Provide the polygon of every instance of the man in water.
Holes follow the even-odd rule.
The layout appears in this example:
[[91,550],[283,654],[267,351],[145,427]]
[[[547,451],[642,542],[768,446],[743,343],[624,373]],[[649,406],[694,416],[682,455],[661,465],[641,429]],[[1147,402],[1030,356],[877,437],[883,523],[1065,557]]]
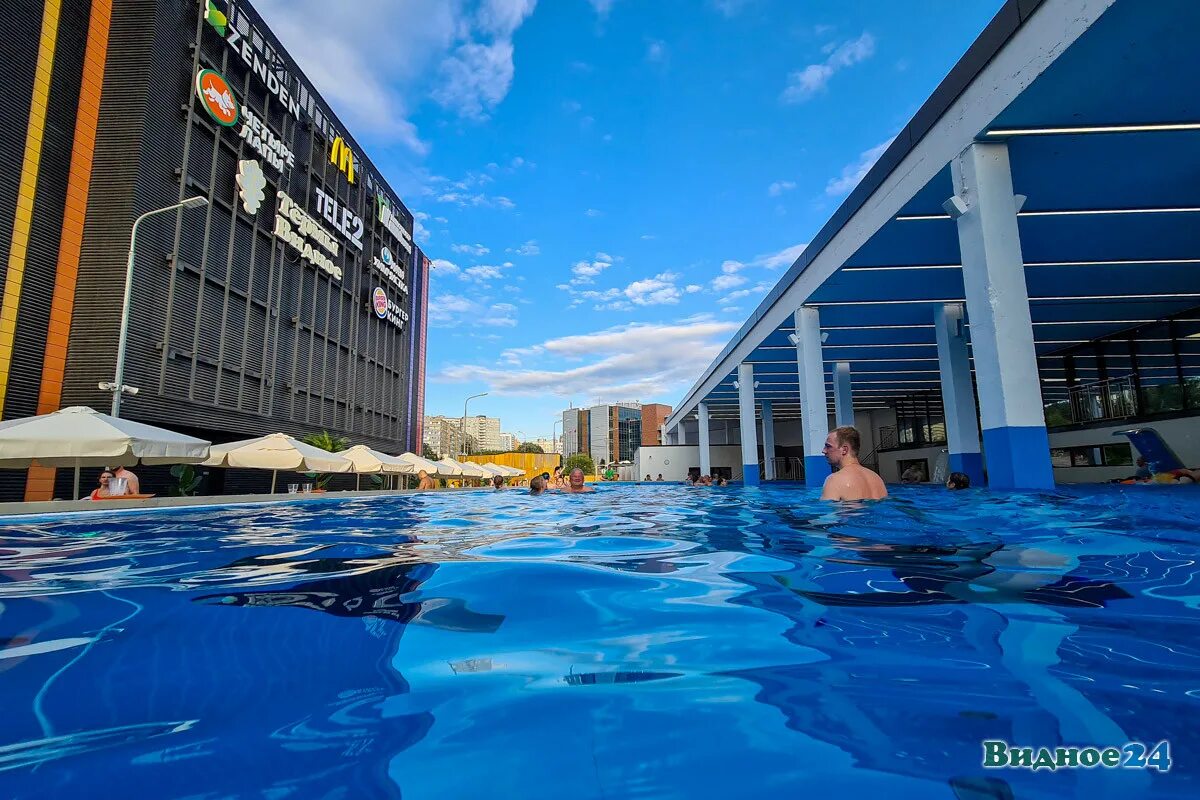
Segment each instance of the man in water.
[[594,489],[586,485],[583,471],[578,467],[571,470],[569,477],[569,483],[565,490],[569,493],[582,493],[593,492]]
[[546,478],[543,476],[535,476],[530,482],[530,494],[535,496],[543,494],[546,489]]
[[434,481],[425,470],[420,470],[418,474],[419,479],[418,490],[433,490],[435,487]]
[[848,500],[881,499],[888,496],[887,489],[879,476],[859,463],[860,434],[853,426],[842,426],[829,433],[824,446],[824,454],[834,472],[825,480],[821,500]]

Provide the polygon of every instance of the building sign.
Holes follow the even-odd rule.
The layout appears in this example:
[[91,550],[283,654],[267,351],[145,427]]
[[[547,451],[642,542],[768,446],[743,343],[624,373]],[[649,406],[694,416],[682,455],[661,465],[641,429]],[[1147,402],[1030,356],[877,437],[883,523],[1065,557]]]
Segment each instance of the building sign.
[[383,246],[380,251],[380,255],[373,258],[372,265],[378,272],[399,289],[402,294],[408,295],[408,288],[405,282],[405,271],[396,261],[389,247]]
[[197,96],[212,119],[222,126],[229,127],[235,125],[239,119],[238,106],[232,90],[223,75],[211,69],[203,69],[198,72],[196,79],[196,90]]
[[285,192],[278,192],[279,204],[274,231],[275,235],[299,252],[301,259],[307,261],[336,279],[341,281],[343,273],[341,268],[335,264],[330,256],[337,257],[339,253],[339,247],[336,239],[298,205]]
[[313,188],[316,201],[317,211],[323,217],[349,240],[359,251],[363,250],[362,240],[364,229],[363,219],[344,206],[335,198],[317,187]]
[[382,193],[376,194],[377,216],[378,220],[400,243],[407,252],[411,253],[411,236],[404,227],[401,219],[393,212],[389,199]]
[[240,135],[249,147],[257,152],[269,166],[281,171],[286,167],[291,169],[295,164],[295,154],[284,143],[253,110],[243,105],[241,110],[243,122]]
[[346,175],[349,184],[355,183],[355,170],[353,153],[341,136],[336,136],[331,144],[330,153],[330,163]]
[[371,306],[377,317],[390,323],[398,328],[402,329],[409,318],[408,313],[390,299],[383,287],[375,286],[371,296]]

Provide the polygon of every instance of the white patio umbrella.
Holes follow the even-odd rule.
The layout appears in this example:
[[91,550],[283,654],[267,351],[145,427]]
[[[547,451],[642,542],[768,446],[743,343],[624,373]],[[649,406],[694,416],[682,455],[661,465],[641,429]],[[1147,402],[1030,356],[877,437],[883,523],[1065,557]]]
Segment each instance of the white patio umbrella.
[[437,462],[429,460],[410,452],[400,454],[397,458],[403,462],[412,466],[415,473],[423,470],[427,472],[430,477],[444,478],[455,477],[447,467],[440,466]]
[[351,471],[356,472],[356,489],[359,489],[359,475],[364,474],[413,474],[415,471],[412,466],[402,461],[398,458],[372,449],[364,445],[356,445],[335,454],[351,461],[352,465]]
[[489,473],[489,476],[493,476],[510,477],[501,466],[489,462],[484,464],[480,465],[483,469]]
[[35,462],[44,466],[74,467],[74,497],[79,497],[79,471],[81,466],[130,466],[138,463],[149,464],[201,463],[207,456],[212,443],[165,429],[103,414],[87,407],[73,406],[48,414],[0,422],[0,468],[27,468]]
[[271,494],[275,492],[277,474],[278,470],[308,472],[343,473],[351,471],[353,465],[350,460],[300,441],[281,432],[260,437],[212,446],[208,459],[202,462],[204,466],[235,468],[266,469],[272,470],[272,483]]
[[482,468],[480,464],[470,461],[461,461],[463,462],[454,461],[462,470],[461,474],[464,480],[469,478],[479,480],[491,478],[492,474],[488,471]]
[[444,468],[447,472],[454,477],[461,477],[464,473],[464,468],[462,464],[449,457],[445,457],[436,462],[440,469]]
[[505,465],[498,465],[502,469],[506,470],[511,477],[525,476],[526,471],[519,468],[509,466]]

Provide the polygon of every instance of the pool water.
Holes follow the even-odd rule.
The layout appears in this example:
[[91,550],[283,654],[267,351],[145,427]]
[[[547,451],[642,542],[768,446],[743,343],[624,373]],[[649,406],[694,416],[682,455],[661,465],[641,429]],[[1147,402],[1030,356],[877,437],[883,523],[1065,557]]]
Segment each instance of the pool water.
[[[1199,797],[1200,740],[1200,487],[1110,487],[1043,494],[996,494],[907,487],[880,503],[834,507],[801,487],[711,489],[645,485],[603,487],[589,495],[466,492],[0,521],[0,798],[751,798],[755,797],[1018,798]],[[987,738],[1032,747],[1170,742],[1172,769],[984,770],[981,742]]]

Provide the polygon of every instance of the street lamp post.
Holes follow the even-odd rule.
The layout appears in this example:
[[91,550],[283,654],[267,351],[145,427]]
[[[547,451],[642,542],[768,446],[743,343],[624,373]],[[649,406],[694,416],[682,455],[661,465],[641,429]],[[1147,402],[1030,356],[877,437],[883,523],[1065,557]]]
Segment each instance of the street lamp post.
[[110,384],[101,383],[99,388],[111,391],[112,395],[111,416],[120,417],[122,394],[126,392],[133,394],[137,392],[135,388],[123,386],[125,361],[131,305],[131,299],[136,247],[136,237],[141,222],[153,215],[184,209],[202,207],[208,203],[207,197],[195,196],[169,206],[144,213],[137,218],[132,227],[127,265],[114,381]]
[[467,436],[465,424],[467,416],[467,406],[470,400],[480,397],[487,396],[487,392],[477,394],[467,397],[464,401],[464,409],[462,421],[461,436],[462,449],[464,456],[469,455],[469,447],[467,441]]
[[562,419],[561,418],[554,421],[554,425],[552,427],[552,447],[556,453],[559,452],[558,447],[558,440],[555,426],[562,425]]

